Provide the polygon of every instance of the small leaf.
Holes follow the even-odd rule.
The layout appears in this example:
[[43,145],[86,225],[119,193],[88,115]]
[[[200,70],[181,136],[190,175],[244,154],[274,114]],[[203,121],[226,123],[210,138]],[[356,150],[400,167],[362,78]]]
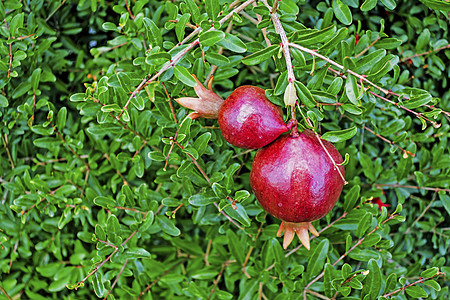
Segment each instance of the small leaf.
[[189,86],[194,87],[198,84],[194,78],[185,67],[181,66],[175,66],[174,69],[174,74],[180,81]]
[[363,11],[368,11],[374,9],[377,4],[377,0],[365,0],[363,4],[362,4],[360,8],[362,12]]
[[302,83],[298,81],[296,81],[295,84],[296,89],[298,93],[298,96],[300,100],[303,104],[309,108],[311,108],[315,107],[317,103],[316,102],[309,89]]
[[157,220],[159,225],[163,232],[172,236],[178,236],[182,233],[181,232],[174,224],[174,223],[167,218],[163,216],[157,216]]
[[361,188],[359,185],[354,185],[350,190],[345,196],[344,199],[344,211],[347,212],[348,212],[353,209],[359,197]]
[[273,45],[271,46],[266,48],[252,54],[242,59],[242,63],[243,63],[247,65],[256,65],[268,59],[277,53],[279,49],[279,45]]
[[405,290],[408,295],[414,298],[419,298],[428,297],[428,295],[423,288],[420,287],[416,285],[408,287]]
[[225,38],[218,42],[218,45],[224,48],[237,53],[243,53],[247,51],[247,46],[237,37],[229,33],[225,33]]
[[329,246],[330,243],[329,243],[328,239],[324,239],[317,245],[312,253],[308,262],[307,271],[307,279],[311,279],[321,272],[323,269],[327,255]]
[[352,15],[350,10],[349,7],[340,0],[333,0],[332,7],[336,17],[340,22],[346,25],[350,25],[352,22]]
[[200,43],[203,47],[207,47],[212,46],[219,42],[225,38],[225,33],[221,31],[211,30],[200,35],[199,39]]
[[329,141],[333,143],[341,142],[352,138],[357,132],[357,128],[358,127],[354,126],[352,127],[344,130],[336,131],[332,131],[326,132],[323,136],[322,134],[322,139]]

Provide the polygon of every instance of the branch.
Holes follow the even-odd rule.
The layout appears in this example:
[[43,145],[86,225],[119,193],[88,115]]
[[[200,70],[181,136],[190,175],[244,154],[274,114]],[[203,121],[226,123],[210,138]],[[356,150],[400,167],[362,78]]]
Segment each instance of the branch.
[[111,286],[111,288],[107,294],[104,298],[104,300],[108,299],[107,298],[110,294],[117,283],[127,264],[129,259],[126,259],[126,260],[117,276],[115,280]]
[[375,184],[375,187],[379,188],[380,187],[386,187],[401,188],[405,188],[414,189],[421,190],[419,189],[426,190],[435,191],[440,192],[438,191],[450,192],[450,189],[439,188],[435,187],[428,187],[412,186],[408,185],[390,184]]
[[423,56],[436,52],[446,49],[450,49],[450,44],[447,45],[433,50],[430,50],[426,52],[412,55],[413,56],[406,57],[401,59],[400,62],[403,63],[407,61],[412,59],[413,58]]
[[439,272],[433,276],[425,278],[422,278],[418,280],[417,281],[400,288],[390,293],[385,293],[387,294],[382,295],[382,297],[390,297],[395,294],[409,287],[419,283],[423,283],[423,282],[431,279],[435,277],[439,277],[443,275],[445,276],[445,273],[441,272]]
[[[358,246],[361,245],[365,238],[369,236],[379,229],[380,225],[377,225],[375,228],[366,235],[358,240],[353,246],[340,257],[331,265],[334,266],[341,261],[352,251]],[[304,299],[306,299],[306,294],[307,292],[309,287],[324,276],[325,272],[324,271],[311,281],[305,286],[303,294],[304,294]],[[382,225],[393,218],[398,215],[396,214],[392,214],[385,220],[380,224]]]
[[5,295],[8,300],[12,300],[12,299],[2,287],[1,285],[0,287],[0,291]]

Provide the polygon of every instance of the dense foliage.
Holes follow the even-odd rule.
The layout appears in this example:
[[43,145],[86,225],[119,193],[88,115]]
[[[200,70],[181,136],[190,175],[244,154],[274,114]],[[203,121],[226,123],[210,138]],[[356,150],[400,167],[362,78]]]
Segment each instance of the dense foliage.
[[[6,0],[0,1],[0,91],[0,299],[117,299],[233,299],[340,299],[415,298],[448,299],[450,268],[450,158],[449,154],[450,86],[449,2],[445,0],[299,0],[265,1],[192,0],[172,1],[142,0],[107,1],[83,0],[79,1]],[[249,175],[255,151],[233,147],[223,139],[216,120],[185,118],[191,111],[175,103],[176,98],[194,96],[195,77],[206,83],[213,73],[212,89],[225,99],[235,88],[248,83],[264,88],[269,99],[282,108],[287,122],[294,106],[300,130],[310,128],[335,145],[344,158],[346,183],[337,206],[324,218],[312,223],[321,235],[312,239],[310,252],[295,239],[285,252],[276,234],[280,221],[263,212],[251,191]]]

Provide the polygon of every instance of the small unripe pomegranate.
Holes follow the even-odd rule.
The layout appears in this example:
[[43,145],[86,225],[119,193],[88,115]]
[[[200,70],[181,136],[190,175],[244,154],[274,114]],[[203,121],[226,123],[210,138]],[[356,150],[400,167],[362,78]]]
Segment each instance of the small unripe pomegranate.
[[[268,213],[282,221],[277,235],[281,236],[284,230],[283,246],[286,250],[296,233],[304,246],[309,250],[310,248],[308,231],[317,236],[318,232],[314,228],[310,222],[320,219],[330,212],[336,203],[342,190],[344,182],[344,167],[339,165],[343,160],[336,148],[329,141],[319,140],[321,138],[310,130],[306,130],[299,134],[282,135],[271,144],[257,152],[252,166],[250,182],[253,191],[260,204]],[[335,166],[334,162],[338,165],[339,171]]]
[[264,89],[257,87],[248,85],[239,87],[231,93],[229,97],[224,102],[220,108],[218,118],[219,124],[223,137],[232,145],[242,148],[254,149],[263,147],[275,140],[281,134],[289,130],[283,120],[281,108],[270,102],[265,95]]
[[211,81],[208,82],[208,90],[197,79],[197,84],[194,88],[198,97],[199,98],[187,97],[176,99],[179,104],[195,111],[188,116],[193,119],[200,118],[218,119],[220,128],[223,136],[229,143],[237,147],[243,148],[254,149],[263,147],[275,140],[281,134],[289,130],[287,126],[284,122],[281,108],[270,102],[265,95],[265,91],[261,88],[253,86],[242,86],[233,91],[225,101],[212,91],[211,86]]

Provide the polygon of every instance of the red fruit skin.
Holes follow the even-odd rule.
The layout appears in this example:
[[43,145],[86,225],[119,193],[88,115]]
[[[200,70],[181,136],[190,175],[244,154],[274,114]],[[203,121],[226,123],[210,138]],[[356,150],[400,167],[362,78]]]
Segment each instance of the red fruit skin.
[[[297,223],[302,222],[310,222],[324,217],[335,206],[343,187],[343,180],[313,132],[307,129],[297,137],[286,135],[281,136],[273,143],[257,152],[251,170],[251,186],[254,193],[259,202],[266,211],[275,217],[284,221]],[[327,141],[322,140],[322,142],[333,159],[338,164],[343,161],[341,156],[335,147]],[[344,166],[339,166],[340,171],[344,177]]]
[[261,148],[272,142],[281,134],[289,130],[283,120],[281,108],[275,105],[268,100],[263,89],[253,86],[241,86],[232,92],[222,105],[219,111],[218,119],[220,128],[223,136],[229,143],[237,147],[251,149]]

